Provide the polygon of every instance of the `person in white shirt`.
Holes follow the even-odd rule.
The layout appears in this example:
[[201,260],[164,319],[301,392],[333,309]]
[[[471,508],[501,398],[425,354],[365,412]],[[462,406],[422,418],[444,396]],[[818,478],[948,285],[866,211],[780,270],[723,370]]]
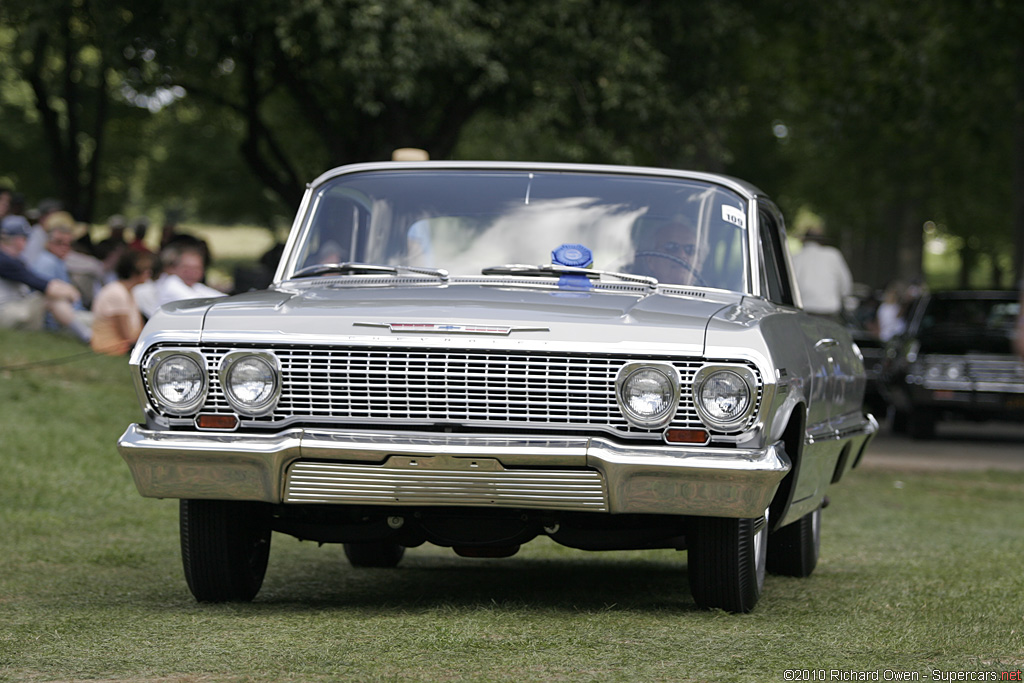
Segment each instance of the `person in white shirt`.
[[157,280],[137,286],[133,294],[142,313],[147,319],[153,316],[162,305],[179,300],[225,296],[225,293],[201,283],[205,273],[204,255],[201,247],[170,245],[161,250],[159,258],[164,270]]
[[876,316],[878,327],[878,336],[881,341],[887,341],[904,332],[906,327],[904,318],[905,288],[901,282],[896,281],[889,284],[885,291],[882,302],[877,309]]
[[794,274],[801,296],[804,309],[811,313],[840,319],[844,309],[845,298],[851,295],[853,287],[852,275],[842,254],[837,248],[823,244],[825,237],[822,229],[816,225],[809,229],[804,237],[802,250],[792,258]]

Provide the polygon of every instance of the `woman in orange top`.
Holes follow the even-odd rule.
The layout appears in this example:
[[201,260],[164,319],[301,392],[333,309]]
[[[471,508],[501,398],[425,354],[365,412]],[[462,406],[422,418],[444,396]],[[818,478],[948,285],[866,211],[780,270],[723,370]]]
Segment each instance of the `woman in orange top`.
[[153,257],[150,253],[129,250],[124,253],[118,262],[115,270],[118,280],[104,286],[97,294],[93,302],[92,310],[94,315],[91,346],[94,351],[110,355],[123,355],[129,352],[140,335],[143,325],[142,316],[131,292],[135,286],[151,278]]

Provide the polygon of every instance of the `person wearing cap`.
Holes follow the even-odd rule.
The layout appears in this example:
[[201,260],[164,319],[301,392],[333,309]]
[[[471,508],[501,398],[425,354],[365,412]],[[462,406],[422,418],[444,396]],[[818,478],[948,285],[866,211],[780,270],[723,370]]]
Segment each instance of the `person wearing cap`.
[[809,228],[803,238],[803,249],[792,258],[793,272],[801,297],[804,309],[810,313],[827,317],[843,322],[843,313],[845,306],[845,299],[852,294],[853,282],[851,273],[843,255],[837,248],[825,244],[825,234],[822,226],[814,225]]
[[59,323],[71,330],[82,340],[91,338],[91,330],[82,328],[82,323],[76,318],[72,304],[80,299],[80,294],[74,286],[57,279],[47,279],[32,271],[21,258],[24,251],[31,228],[27,220],[21,216],[7,216],[0,223],[0,327],[41,329],[45,312],[50,312]]
[[26,264],[30,264],[42,253],[45,248],[48,233],[56,223],[74,225],[74,220],[70,213],[63,211],[63,204],[57,199],[43,199],[37,207],[38,218],[32,225],[28,241],[21,257]]
[[[75,229],[64,223],[53,226],[49,232],[45,250],[29,265],[32,270],[47,280],[57,279],[76,287],[84,297],[84,292],[74,284],[69,264],[69,259],[75,240]],[[76,317],[82,321],[82,325],[76,328],[80,330],[91,328],[92,317],[81,299],[73,304]],[[52,314],[48,313],[45,320],[45,328],[49,330],[58,330],[61,326]],[[88,336],[82,340],[88,342]]]

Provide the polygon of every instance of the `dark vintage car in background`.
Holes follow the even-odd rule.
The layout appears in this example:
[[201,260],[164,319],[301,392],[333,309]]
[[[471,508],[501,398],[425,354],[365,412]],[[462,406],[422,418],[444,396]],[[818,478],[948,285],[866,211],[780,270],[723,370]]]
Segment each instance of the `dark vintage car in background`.
[[644,168],[527,163],[395,162],[340,167],[317,178],[306,191],[271,287],[226,298],[170,303],[149,321],[129,360],[145,419],[130,426],[117,443],[142,496],[180,499],[181,550],[187,584],[199,601],[252,600],[262,586],[273,531],[321,543],[339,543],[355,566],[395,567],[407,548],[430,542],[469,557],[507,557],[538,535],[584,550],[671,548],[686,551],[692,598],[702,607],[748,612],[761,595],[765,572],[807,577],[817,564],[825,491],[857,465],[878,424],[862,410],[865,380],[862,359],[845,326],[803,313],[793,284],[781,213],[756,187],[724,176]]
[[887,398],[894,408],[894,428],[920,439],[934,438],[937,424],[946,419],[1024,421],[1024,363],[1013,351],[1013,340],[1020,310],[1019,295],[1011,291],[973,291],[957,290],[923,295],[909,310],[906,331],[888,345],[883,387]]

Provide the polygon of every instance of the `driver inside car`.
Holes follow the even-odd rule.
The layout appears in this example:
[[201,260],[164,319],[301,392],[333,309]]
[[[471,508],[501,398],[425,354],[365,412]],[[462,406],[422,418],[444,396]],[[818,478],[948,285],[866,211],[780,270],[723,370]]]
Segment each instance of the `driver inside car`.
[[633,273],[655,277],[660,283],[707,286],[699,273],[706,250],[700,246],[698,231],[690,222],[678,220],[665,224],[656,229],[652,235],[646,234],[634,256]]

